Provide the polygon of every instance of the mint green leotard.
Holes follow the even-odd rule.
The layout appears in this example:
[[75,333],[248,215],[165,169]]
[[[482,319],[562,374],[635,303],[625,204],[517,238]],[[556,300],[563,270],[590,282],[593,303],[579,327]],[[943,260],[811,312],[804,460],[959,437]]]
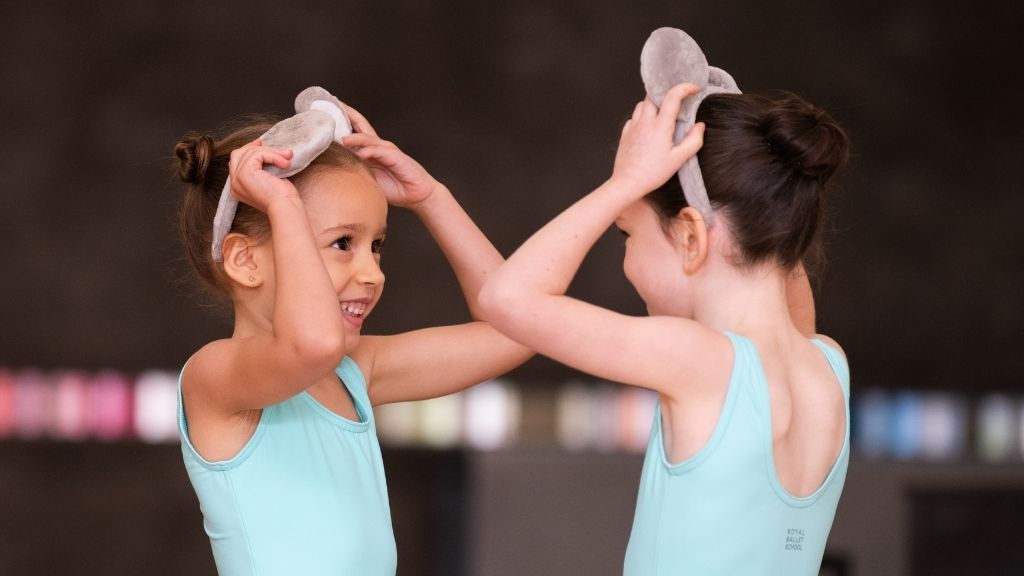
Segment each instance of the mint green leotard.
[[773,452],[770,401],[764,372],[755,345],[745,337],[728,334],[735,351],[733,371],[719,420],[709,441],[697,454],[678,464],[670,464],[665,455],[660,414],[657,410],[644,462],[634,522],[625,560],[624,576],[741,575],[817,576],[826,542],[845,481],[849,452],[849,371],[843,356],[819,340],[812,341],[822,350],[836,375],[846,400],[846,437],[838,458],[821,486],[808,497],[794,497],[783,488],[776,473]]
[[201,457],[192,446],[179,390],[179,424],[184,462],[201,507],[218,571],[221,576],[325,576],[330,575],[395,576],[397,560],[383,465],[365,381],[356,364],[346,356],[335,372],[352,397],[360,421],[347,420],[320,405],[307,391],[263,410],[256,431],[241,451],[230,460],[211,462]]

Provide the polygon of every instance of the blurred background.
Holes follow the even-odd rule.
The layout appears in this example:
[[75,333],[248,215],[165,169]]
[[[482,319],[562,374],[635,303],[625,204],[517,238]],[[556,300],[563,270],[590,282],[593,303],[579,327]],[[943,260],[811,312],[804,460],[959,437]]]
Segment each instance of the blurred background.
[[[816,290],[819,329],[844,345],[852,366],[854,458],[821,573],[834,575],[1019,574],[1024,568],[1024,354],[1022,116],[1013,112],[1024,98],[1016,31],[1024,11],[1018,3],[742,1],[614,2],[314,1],[74,3],[41,0],[0,6],[0,106],[6,135],[0,142],[0,274],[0,574],[215,574],[199,509],[180,460],[173,416],[177,370],[197,347],[230,333],[230,313],[195,288],[173,222],[182,189],[175,176],[171,148],[186,130],[211,132],[242,113],[290,114],[294,95],[309,85],[322,85],[356,108],[449,187],[503,253],[609,175],[621,124],[643,94],[638,55],[649,33],[660,25],[684,28],[700,43],[712,64],[728,70],[746,92],[786,88],[825,108],[849,130],[855,155],[831,203],[827,269]],[[502,379],[447,399],[385,408],[380,419],[402,575],[620,574],[653,401],[649,395],[586,377],[539,357]],[[388,288],[365,331],[384,334],[467,319],[465,305],[443,258],[415,217],[393,209],[383,264]],[[610,233],[597,246],[571,288],[576,296],[628,313],[643,314],[643,306],[621,274],[622,238]]]

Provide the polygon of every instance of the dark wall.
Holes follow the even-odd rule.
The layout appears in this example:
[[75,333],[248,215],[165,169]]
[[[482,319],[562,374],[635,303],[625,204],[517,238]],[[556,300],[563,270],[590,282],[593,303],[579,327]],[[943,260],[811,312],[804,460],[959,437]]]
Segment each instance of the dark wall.
[[[201,305],[187,272],[172,222],[180,190],[169,161],[171,146],[187,129],[209,130],[246,111],[287,114],[294,94],[308,85],[322,84],[369,116],[383,136],[395,141],[449,185],[501,250],[507,254],[533,230],[609,174],[620,124],[643,93],[638,70],[639,52],[650,30],[666,24],[686,29],[700,42],[712,63],[730,71],[746,91],[788,88],[825,107],[850,129],[855,159],[835,200],[830,267],[818,294],[820,329],[846,345],[859,385],[1022,389],[1024,335],[1022,191],[1018,172],[1023,154],[1020,102],[1024,100],[1016,37],[1023,10],[1017,4],[898,2],[826,3],[802,0],[761,3],[732,1],[483,3],[302,1],[280,2],[8,2],[0,12],[3,139],[0,143],[1,366],[175,368],[205,341],[228,334],[226,316]],[[465,319],[464,304],[441,256],[414,218],[395,210],[384,264],[389,286],[368,330],[384,333]],[[641,304],[621,275],[619,238],[608,235],[573,284],[576,295],[628,312],[642,313]],[[538,358],[514,374],[523,380],[561,379],[569,372]]]

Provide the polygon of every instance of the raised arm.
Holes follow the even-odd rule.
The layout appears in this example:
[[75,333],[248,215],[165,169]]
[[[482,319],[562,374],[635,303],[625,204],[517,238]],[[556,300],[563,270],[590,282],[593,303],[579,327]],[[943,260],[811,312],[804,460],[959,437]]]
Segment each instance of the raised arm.
[[211,343],[197,353],[186,370],[186,380],[196,385],[185,388],[187,392],[202,395],[201,405],[224,415],[264,407],[288,398],[306,388],[337,365],[345,353],[344,329],[336,295],[312,233],[303,202],[291,182],[271,175],[262,169],[265,163],[287,168],[290,158],[289,152],[261,146],[258,141],[232,152],[230,170],[232,191],[242,201],[266,213],[271,227],[270,242],[232,232],[225,240],[224,269],[235,285],[235,332],[232,338]]
[[391,204],[409,209],[419,217],[440,247],[457,277],[472,318],[477,321],[467,324],[430,328],[392,336],[365,337],[354,357],[364,370],[369,369],[369,393],[374,404],[429,398],[444,395],[502,374],[526,361],[533,353],[497,332],[487,323],[478,302],[479,293],[490,274],[505,261],[463,209],[448,189],[433,178],[421,166],[392,143],[380,139],[366,120],[356,110],[348,109],[357,133],[345,138],[344,143],[373,164],[375,177]]
[[699,124],[676,146],[671,139],[682,98],[695,92],[694,86],[678,86],[667,94],[661,112],[648,100],[639,104],[623,131],[612,178],[563,212],[531,237],[493,274],[480,299],[493,325],[516,340],[557,361],[606,379],[658,389],[666,358],[678,357],[681,349],[698,351],[680,340],[679,332],[700,331],[699,324],[674,317],[630,317],[565,296],[566,290],[589,249],[622,212],[665,181],[700,148],[704,126]]

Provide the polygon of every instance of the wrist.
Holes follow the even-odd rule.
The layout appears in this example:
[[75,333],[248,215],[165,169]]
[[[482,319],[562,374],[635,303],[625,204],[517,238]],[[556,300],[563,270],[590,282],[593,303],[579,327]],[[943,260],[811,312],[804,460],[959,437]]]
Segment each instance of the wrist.
[[636,178],[614,174],[605,181],[601,187],[623,198],[631,203],[640,199],[647,195],[651,190],[649,186]]
[[434,181],[429,190],[424,197],[417,201],[406,206],[407,209],[420,216],[440,206],[444,205],[452,200],[453,196],[448,188],[439,182]]
[[268,217],[273,217],[274,214],[284,211],[304,210],[304,204],[299,196],[296,194],[294,195],[286,195],[275,197],[268,202],[266,209],[266,213]]

